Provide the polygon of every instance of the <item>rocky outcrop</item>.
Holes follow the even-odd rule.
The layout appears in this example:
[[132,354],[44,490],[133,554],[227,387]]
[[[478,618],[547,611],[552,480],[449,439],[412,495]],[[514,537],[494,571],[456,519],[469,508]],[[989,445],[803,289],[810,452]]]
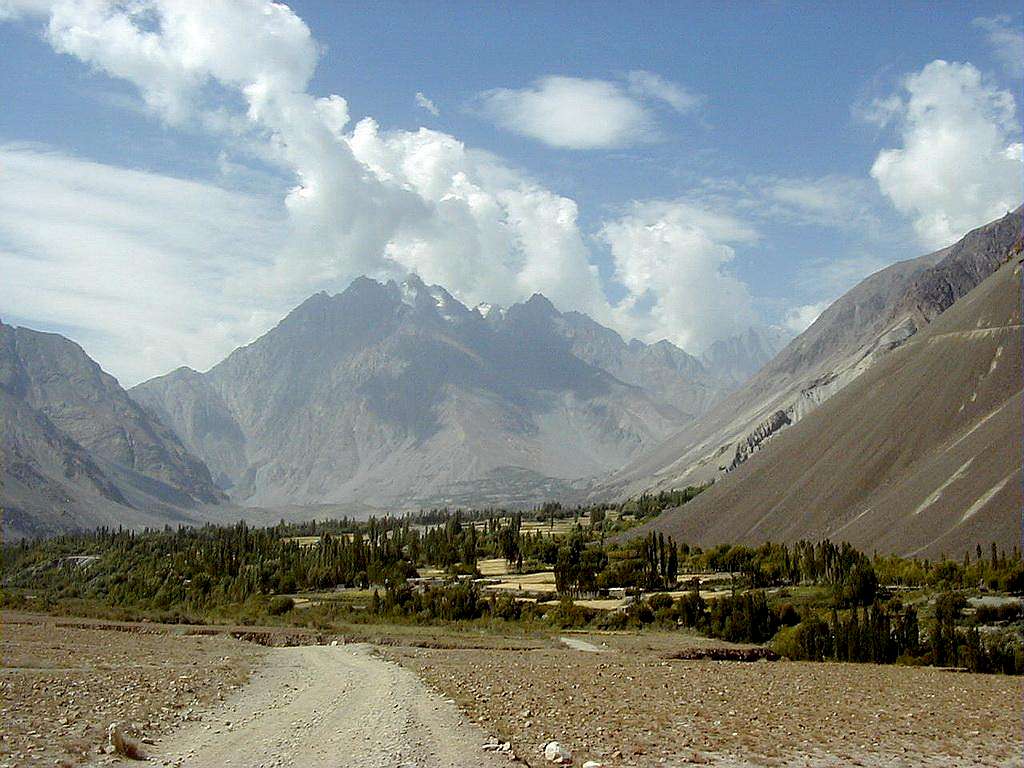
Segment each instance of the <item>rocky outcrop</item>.
[[785,427],[793,423],[788,411],[778,410],[762,423],[737,446],[735,454],[726,471],[732,471],[746,460],[775,434]]

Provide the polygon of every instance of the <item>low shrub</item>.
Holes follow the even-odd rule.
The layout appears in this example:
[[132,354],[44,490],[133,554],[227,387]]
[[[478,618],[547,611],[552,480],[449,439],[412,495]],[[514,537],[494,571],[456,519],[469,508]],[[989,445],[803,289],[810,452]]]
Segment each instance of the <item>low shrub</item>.
[[290,597],[284,596],[274,596],[269,602],[267,608],[268,613],[273,616],[279,616],[287,613],[293,610],[295,606],[294,600]]

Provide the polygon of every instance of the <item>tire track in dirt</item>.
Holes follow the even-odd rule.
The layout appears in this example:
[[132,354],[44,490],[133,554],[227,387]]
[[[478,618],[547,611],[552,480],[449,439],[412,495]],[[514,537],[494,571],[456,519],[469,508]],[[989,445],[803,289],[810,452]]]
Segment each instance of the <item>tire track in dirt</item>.
[[427,688],[412,672],[376,656],[366,644],[335,646],[306,646],[270,649],[266,665],[254,673],[250,682],[223,706],[166,738],[151,750],[151,758],[160,764],[192,768],[259,767],[394,768],[399,765],[420,768],[483,768],[509,765],[509,758],[482,751],[487,735],[466,719],[455,706]]

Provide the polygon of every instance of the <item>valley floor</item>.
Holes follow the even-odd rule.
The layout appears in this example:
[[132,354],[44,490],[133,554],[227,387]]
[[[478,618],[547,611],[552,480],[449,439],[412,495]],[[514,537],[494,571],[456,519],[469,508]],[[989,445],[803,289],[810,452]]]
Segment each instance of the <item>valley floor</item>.
[[[673,766],[704,764],[733,768],[760,766],[934,766],[1024,766],[1020,731],[1022,711],[1020,678],[952,672],[934,668],[803,662],[690,661],[670,658],[685,644],[710,642],[673,633],[627,634],[577,634],[571,647],[548,647],[511,653],[490,650],[397,648],[388,652],[516,746],[557,738],[583,760],[594,759],[608,766]],[[596,645],[603,653],[586,652]]]
[[101,754],[107,726],[115,720],[135,724],[154,744],[143,746],[159,764],[189,766],[478,766],[515,764],[504,754],[492,755],[481,748],[489,736],[508,741],[523,765],[542,766],[541,745],[554,738],[571,749],[578,765],[594,759],[608,766],[716,765],[721,766],[1020,766],[1020,679],[891,666],[773,662],[689,661],[671,658],[686,648],[715,642],[679,633],[631,633],[501,637],[431,628],[347,627],[344,636],[377,642],[330,645],[333,637],[303,630],[239,628],[233,638],[228,628],[128,624],[6,613],[0,618],[3,661],[0,670],[0,766],[117,763],[113,756]]

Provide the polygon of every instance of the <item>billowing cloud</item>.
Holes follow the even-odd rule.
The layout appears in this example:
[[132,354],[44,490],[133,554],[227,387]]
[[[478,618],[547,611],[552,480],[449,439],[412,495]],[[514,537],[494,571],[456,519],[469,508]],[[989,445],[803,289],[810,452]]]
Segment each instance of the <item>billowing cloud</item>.
[[[123,7],[98,6],[89,2],[65,2],[51,16],[48,34],[54,46],[137,86],[148,107],[171,124],[193,119],[206,126],[218,125],[297,179],[284,201],[292,236],[266,277],[268,282],[303,286],[311,291],[344,284],[357,275],[398,276],[415,269],[427,280],[441,282],[467,300],[510,301],[541,289],[582,310],[607,315],[598,281],[577,226],[575,203],[550,192],[490,156],[468,150],[455,138],[432,130],[383,132],[371,118],[364,119],[349,129],[349,110],[341,95],[318,97],[306,92],[319,51],[306,25],[285,6],[260,0],[207,4],[176,0],[152,0]],[[241,98],[245,113],[232,113],[224,89]],[[246,46],[230,45],[230,39],[246,39]]]
[[1017,78],[1024,78],[1024,29],[1019,21],[1015,23],[1010,17],[1003,15],[991,17],[982,17],[974,19],[973,24],[985,32],[995,57],[1002,65],[1008,74]]
[[198,3],[187,0],[163,0],[116,4],[87,0],[67,0],[53,6],[46,35],[55,49],[137,85],[147,105],[171,124],[181,124],[201,110],[208,119],[223,115],[223,108],[204,109],[203,99],[210,86],[218,85],[244,92],[252,116],[276,102],[302,94],[316,66],[318,50],[307,26],[286,5],[256,0],[234,3]]
[[735,255],[733,244],[756,242],[758,235],[748,224],[727,214],[713,212],[682,201],[650,201],[635,204],[618,219],[604,223],[599,236],[610,247],[615,269],[615,278],[629,293],[615,308],[618,324],[632,329],[633,335],[651,341],[666,338],[687,349],[698,350],[717,338],[741,332],[757,321],[752,298],[746,285],[728,272],[728,265]]
[[[119,5],[67,0],[53,10],[47,32],[51,45],[103,72],[135,84],[148,111],[171,125],[188,124],[215,132],[230,150],[219,164],[238,176],[238,158],[248,154],[295,181],[281,200],[265,201],[273,225],[254,217],[248,225],[282,234],[252,251],[264,255],[239,277],[248,306],[279,313],[278,296],[301,296],[323,288],[341,290],[355,276],[400,277],[413,270],[429,281],[443,283],[464,300],[511,303],[541,290],[565,308],[577,308],[607,322],[612,314],[578,225],[576,202],[554,193],[489,154],[469,149],[452,136],[434,131],[384,131],[369,117],[351,125],[347,102],[339,95],[317,96],[306,92],[319,50],[304,23],[283,5],[255,0],[229,4],[160,0]],[[124,221],[110,227],[113,242],[119,229],[134,233],[117,247],[127,253],[153,233],[166,259],[158,269],[153,248],[150,278],[138,283],[166,296],[176,296],[175,273],[187,280],[202,272],[191,269],[202,234],[169,243],[157,236],[160,227],[132,227],[131,220],[155,221],[184,233],[194,215],[144,195],[136,202],[119,179],[132,172],[96,165],[95,178],[111,185],[83,189],[65,174],[53,173],[49,190],[40,189],[31,199],[43,200],[66,182],[82,197],[82,211],[103,203],[125,211]],[[71,325],[102,325],[115,335],[121,327],[121,308],[144,298],[125,281],[109,279],[126,263],[122,260],[106,264],[106,291],[123,293],[123,299],[108,306],[71,302],[53,293],[28,316]],[[41,262],[22,273],[56,287],[77,283],[61,278],[83,254],[51,248],[14,227],[14,220],[26,214],[13,195],[3,201],[11,213],[3,237],[8,259]],[[237,326],[217,311],[217,280],[203,301],[192,291],[181,303],[209,327]],[[170,344],[182,361],[200,367],[209,363],[207,356]],[[103,251],[99,217],[83,242]],[[51,157],[53,169],[64,164],[80,179],[77,160]],[[139,342],[159,347],[161,337],[140,338],[152,325],[141,325]],[[5,294],[8,310],[22,315],[23,303]],[[55,232],[67,205],[48,218]],[[212,264],[224,257],[211,244],[207,257]],[[138,366],[120,369],[129,379],[138,375]],[[175,212],[177,219],[158,216],[162,209]],[[165,279],[172,289],[162,292],[157,285]],[[245,38],[245,47],[230,43]]]
[[[305,24],[285,6],[261,0],[220,3],[150,0],[119,4],[64,0],[50,12],[46,29],[51,46],[108,76],[132,83],[146,111],[168,125],[209,132],[224,145],[217,164],[229,189],[94,163],[39,148],[6,147],[0,211],[0,267],[18,279],[0,282],[0,304],[18,319],[80,329],[79,338],[105,338],[95,354],[128,383],[184,363],[202,369],[267,328],[301,297],[318,290],[341,290],[360,273],[387,279],[415,271],[429,282],[442,283],[468,304],[486,301],[508,304],[542,291],[563,309],[578,309],[632,337],[671,339],[694,350],[757,321],[748,288],[728,271],[736,245],[754,243],[758,233],[741,219],[684,201],[636,203],[599,229],[614,262],[614,302],[609,302],[578,219],[577,205],[491,154],[468,147],[451,135],[433,130],[386,130],[371,118],[354,119],[343,96],[308,91],[320,50]],[[685,93],[653,75],[633,76],[630,84],[548,77],[534,87],[536,131],[568,146],[608,146],[652,135],[651,102],[690,110]],[[545,124],[543,101],[560,92],[576,107]]]
[[1022,147],[1013,94],[988,83],[973,65],[937,60],[904,79],[902,93],[885,101],[885,109],[879,111],[879,119],[894,123],[902,146],[879,152],[870,173],[898,211],[910,218],[922,244],[936,249],[954,241],[970,229],[1002,215],[1020,204],[1022,196]]
[[541,291],[561,306],[577,308],[607,320],[608,306],[577,223],[577,203],[549,191],[487,153],[471,150],[450,135],[425,129],[414,132],[381,130],[373,119],[363,119],[346,140],[355,158],[378,178],[409,191],[428,208],[429,216],[409,216],[404,226],[392,233],[382,251],[400,272],[415,271],[424,278],[447,286],[467,301],[509,303]]
[[435,103],[421,92],[416,92],[415,97],[415,101],[418,106],[436,117],[440,115],[440,112]]

